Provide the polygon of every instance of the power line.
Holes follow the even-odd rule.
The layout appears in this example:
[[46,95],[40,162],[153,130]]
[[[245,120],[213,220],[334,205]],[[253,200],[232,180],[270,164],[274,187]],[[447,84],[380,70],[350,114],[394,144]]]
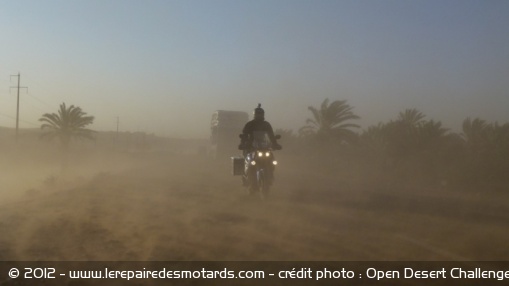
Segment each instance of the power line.
[[21,122],[32,126],[39,127],[40,127],[40,125],[35,123],[24,120],[20,120]]
[[[24,120],[19,120],[19,121],[24,123],[27,124],[34,126],[39,126],[38,124]],[[13,120],[16,120],[16,118],[12,116],[6,114],[0,113],[0,115]]]
[[1,115],[5,117],[9,117],[7,118],[14,119],[15,121],[15,117],[12,117],[12,116],[1,113],[0,114]]
[[49,104],[34,96],[32,93],[28,93],[29,96],[35,99],[40,103],[46,106],[47,107],[52,108],[54,107]]
[[[35,81],[36,85],[38,82],[37,78],[33,78],[28,75],[28,77],[26,73],[24,75],[25,80],[29,79],[28,80],[30,83],[31,81],[32,91],[27,93],[29,94],[28,95],[36,100],[40,103],[52,109],[54,108],[58,105],[53,105],[48,103],[37,96],[33,93],[33,86]],[[40,82],[38,85],[41,85]]]
[[33,103],[28,100],[27,100],[23,98],[19,99],[24,103],[25,103],[29,106],[42,112],[43,113],[48,113],[47,110],[45,110],[38,106],[33,104]]

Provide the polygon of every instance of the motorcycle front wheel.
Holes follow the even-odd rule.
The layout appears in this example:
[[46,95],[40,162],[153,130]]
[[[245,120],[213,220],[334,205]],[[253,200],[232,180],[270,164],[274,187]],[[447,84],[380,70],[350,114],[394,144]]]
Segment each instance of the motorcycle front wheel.
[[258,189],[263,199],[267,198],[269,193],[269,184],[267,180],[268,179],[264,169],[262,169],[258,171],[257,176]]

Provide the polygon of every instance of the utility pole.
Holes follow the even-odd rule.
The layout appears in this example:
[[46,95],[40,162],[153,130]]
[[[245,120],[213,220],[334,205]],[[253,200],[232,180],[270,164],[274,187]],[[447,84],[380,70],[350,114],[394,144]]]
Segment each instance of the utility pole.
[[16,120],[16,143],[18,142],[19,118],[19,92],[21,88],[26,88],[28,91],[28,87],[21,87],[20,84],[20,73],[17,74],[19,75],[11,75],[11,79],[13,76],[17,76],[18,78],[18,83],[17,87],[10,87],[13,88],[17,88],[17,103]]

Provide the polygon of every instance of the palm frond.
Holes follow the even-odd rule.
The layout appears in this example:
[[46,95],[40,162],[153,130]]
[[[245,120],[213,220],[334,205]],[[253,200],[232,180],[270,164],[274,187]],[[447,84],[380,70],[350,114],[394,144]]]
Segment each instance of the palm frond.
[[308,118],[306,121],[306,125],[299,130],[299,134],[316,135],[323,138],[334,137],[338,137],[351,136],[352,131],[348,129],[352,128],[359,128],[358,124],[348,123],[348,121],[359,119],[360,117],[356,115],[352,112],[353,108],[349,105],[348,105],[346,100],[337,100],[329,103],[329,99],[327,97],[321,104],[319,109],[309,105],[308,109],[312,114],[312,118]]

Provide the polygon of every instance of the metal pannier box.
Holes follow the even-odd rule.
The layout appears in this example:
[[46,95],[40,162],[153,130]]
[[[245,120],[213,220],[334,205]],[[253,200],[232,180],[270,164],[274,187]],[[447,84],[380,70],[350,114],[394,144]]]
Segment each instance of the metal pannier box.
[[244,175],[244,158],[242,157],[231,157],[232,161],[232,173],[234,176],[243,175]]

